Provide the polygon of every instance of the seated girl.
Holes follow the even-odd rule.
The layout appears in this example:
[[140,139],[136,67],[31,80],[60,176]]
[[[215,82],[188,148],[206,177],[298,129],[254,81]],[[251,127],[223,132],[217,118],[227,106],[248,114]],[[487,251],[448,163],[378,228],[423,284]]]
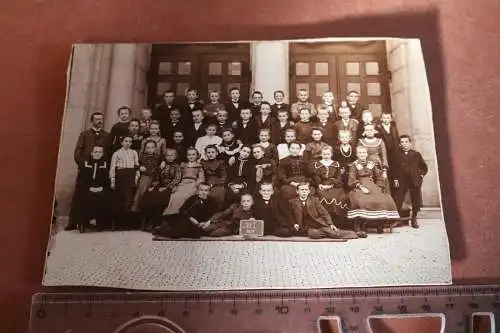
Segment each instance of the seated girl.
[[280,194],[286,201],[297,196],[297,186],[303,182],[310,182],[309,175],[308,162],[300,156],[301,146],[299,142],[293,142],[289,144],[290,155],[279,162],[278,173],[278,178],[281,186],[280,189]]
[[218,209],[221,209],[224,203],[226,191],[225,187],[227,180],[226,166],[224,161],[218,159],[218,148],[214,145],[208,145],[205,150],[206,159],[201,160],[201,165],[204,172],[206,182],[212,186],[212,188],[209,196],[216,204]]
[[400,218],[394,201],[390,195],[386,194],[382,191],[383,183],[382,173],[378,165],[372,161],[368,160],[368,153],[366,147],[358,146],[356,150],[357,160],[350,166],[348,184],[351,189],[349,193],[350,209],[347,214],[347,218],[354,222],[354,228],[357,233],[362,225],[366,226],[367,221],[372,221],[377,223],[377,232],[382,234],[384,224],[389,220],[395,220]]
[[368,155],[367,159],[377,164],[378,168],[382,170],[383,186],[382,188],[385,193],[389,193],[390,187],[388,177],[388,162],[386,148],[384,143],[382,139],[374,136],[378,133],[377,132],[374,125],[370,124],[369,125],[365,125],[365,129],[363,133],[363,138],[359,139],[358,146],[363,146],[366,148]]
[[253,153],[255,169],[255,184],[259,184],[262,182],[270,183],[274,186],[277,182],[276,167],[276,162],[272,159],[266,156],[265,155],[265,149],[259,144],[253,146]]
[[314,185],[317,190],[317,194],[322,204],[333,218],[336,225],[343,225],[347,213],[348,205],[348,200],[346,192],[344,190],[341,178],[341,167],[339,162],[332,160],[332,148],[328,146],[321,149],[321,160],[313,162],[311,171]]
[[161,223],[162,212],[168,204],[172,190],[178,186],[181,180],[182,174],[180,164],[176,163],[177,157],[177,151],[171,148],[167,148],[165,166],[159,173],[158,177],[153,181],[151,185],[145,193],[143,197],[142,204],[143,219],[142,224],[142,230],[149,230],[157,226]]
[[178,213],[180,208],[188,198],[196,193],[197,185],[204,181],[204,174],[201,165],[198,161],[199,156],[198,152],[195,148],[191,147],[187,149],[186,154],[187,161],[180,164],[181,172],[181,180],[178,186],[172,189],[172,192],[168,204],[163,213],[163,215],[170,215]]
[[211,187],[208,183],[199,183],[197,189],[197,194],[194,195],[188,198],[180,208],[179,213],[166,216],[166,221],[158,228],[153,231],[154,235],[163,237],[176,238],[184,237],[185,238],[197,238],[197,239],[206,234],[202,228],[210,218],[216,211],[214,203],[208,197]]
[[211,237],[223,237],[238,234],[240,221],[254,218],[253,203],[253,198],[251,194],[246,193],[241,196],[240,203],[234,204],[224,211],[216,213],[209,221],[202,225],[203,230]]
[[250,146],[242,146],[238,156],[228,168],[228,190],[227,192],[225,206],[229,206],[240,201],[240,195],[244,192],[253,193],[255,186],[256,173],[255,168],[255,164],[250,155],[251,155],[252,150]]

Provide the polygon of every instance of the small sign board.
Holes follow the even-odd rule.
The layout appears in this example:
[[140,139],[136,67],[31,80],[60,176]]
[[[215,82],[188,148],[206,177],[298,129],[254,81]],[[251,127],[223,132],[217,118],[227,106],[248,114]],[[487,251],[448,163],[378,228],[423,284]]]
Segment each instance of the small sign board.
[[249,219],[245,220],[241,220],[240,222],[239,229],[239,235],[244,237],[245,238],[251,238],[262,237],[264,234],[264,221],[262,220]]

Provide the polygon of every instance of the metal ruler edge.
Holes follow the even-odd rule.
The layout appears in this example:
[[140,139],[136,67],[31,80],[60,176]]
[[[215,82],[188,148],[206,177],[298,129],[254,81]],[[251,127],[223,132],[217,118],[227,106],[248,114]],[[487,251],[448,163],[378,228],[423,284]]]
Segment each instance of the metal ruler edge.
[[[470,315],[475,314],[492,314],[492,327],[497,326],[500,315],[500,285],[469,285],[457,286],[444,286],[390,287],[367,288],[269,290],[188,291],[154,291],[82,292],[43,292],[33,295],[30,328],[33,333],[44,333],[50,330],[36,331],[36,327],[42,327],[44,322],[50,321],[51,313],[57,308],[65,313],[73,308],[83,306],[84,311],[74,311],[69,317],[75,324],[85,322],[90,323],[94,320],[110,319],[111,312],[122,322],[146,319],[163,318],[185,328],[187,332],[204,332],[193,325],[192,318],[196,318],[196,323],[202,326],[215,321],[219,330],[214,327],[211,332],[237,332],[288,332],[319,331],[319,321],[330,318],[337,319],[341,324],[342,332],[370,332],[368,319],[398,316],[414,317],[419,316],[440,316],[445,324],[444,332],[463,333],[470,331]],[[241,319],[248,320],[259,327],[257,331],[242,327],[238,331],[230,330],[236,324],[235,319],[241,324]],[[274,331],[262,327],[262,323],[270,321],[274,322],[278,330]]]

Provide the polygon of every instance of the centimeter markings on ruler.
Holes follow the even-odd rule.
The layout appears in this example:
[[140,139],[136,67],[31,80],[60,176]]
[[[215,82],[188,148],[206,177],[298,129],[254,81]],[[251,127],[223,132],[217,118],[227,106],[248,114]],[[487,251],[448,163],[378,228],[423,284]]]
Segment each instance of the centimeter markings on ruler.
[[264,291],[260,290],[236,291],[162,292],[78,293],[40,293],[33,297],[31,317],[31,333],[60,332],[127,332],[127,325],[162,325],[170,328],[164,332],[186,333],[211,332],[269,332],[305,333],[319,331],[319,319],[340,318],[342,332],[360,333],[369,332],[368,318],[400,315],[409,317],[418,315],[439,316],[445,318],[445,333],[470,333],[470,316],[474,314],[489,314],[493,316],[492,327],[498,327],[500,315],[500,286],[442,286],[436,287],[423,287],[301,290]]

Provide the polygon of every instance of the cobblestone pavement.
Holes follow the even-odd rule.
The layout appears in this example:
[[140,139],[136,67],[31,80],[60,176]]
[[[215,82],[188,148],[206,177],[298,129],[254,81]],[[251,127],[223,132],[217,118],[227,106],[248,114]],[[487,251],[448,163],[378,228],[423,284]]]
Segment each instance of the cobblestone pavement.
[[43,284],[47,286],[75,285],[154,290],[200,290],[312,288],[385,286],[390,285],[432,285],[451,284],[451,267],[448,244],[444,224],[441,219],[420,219],[421,229],[413,229],[407,226],[395,228],[392,234],[370,234],[367,239],[352,240],[344,243],[332,242],[248,241],[170,241],[154,242],[150,234],[138,231],[123,231],[80,234],[75,231],[61,231],[54,236],[53,248],[48,256]]

